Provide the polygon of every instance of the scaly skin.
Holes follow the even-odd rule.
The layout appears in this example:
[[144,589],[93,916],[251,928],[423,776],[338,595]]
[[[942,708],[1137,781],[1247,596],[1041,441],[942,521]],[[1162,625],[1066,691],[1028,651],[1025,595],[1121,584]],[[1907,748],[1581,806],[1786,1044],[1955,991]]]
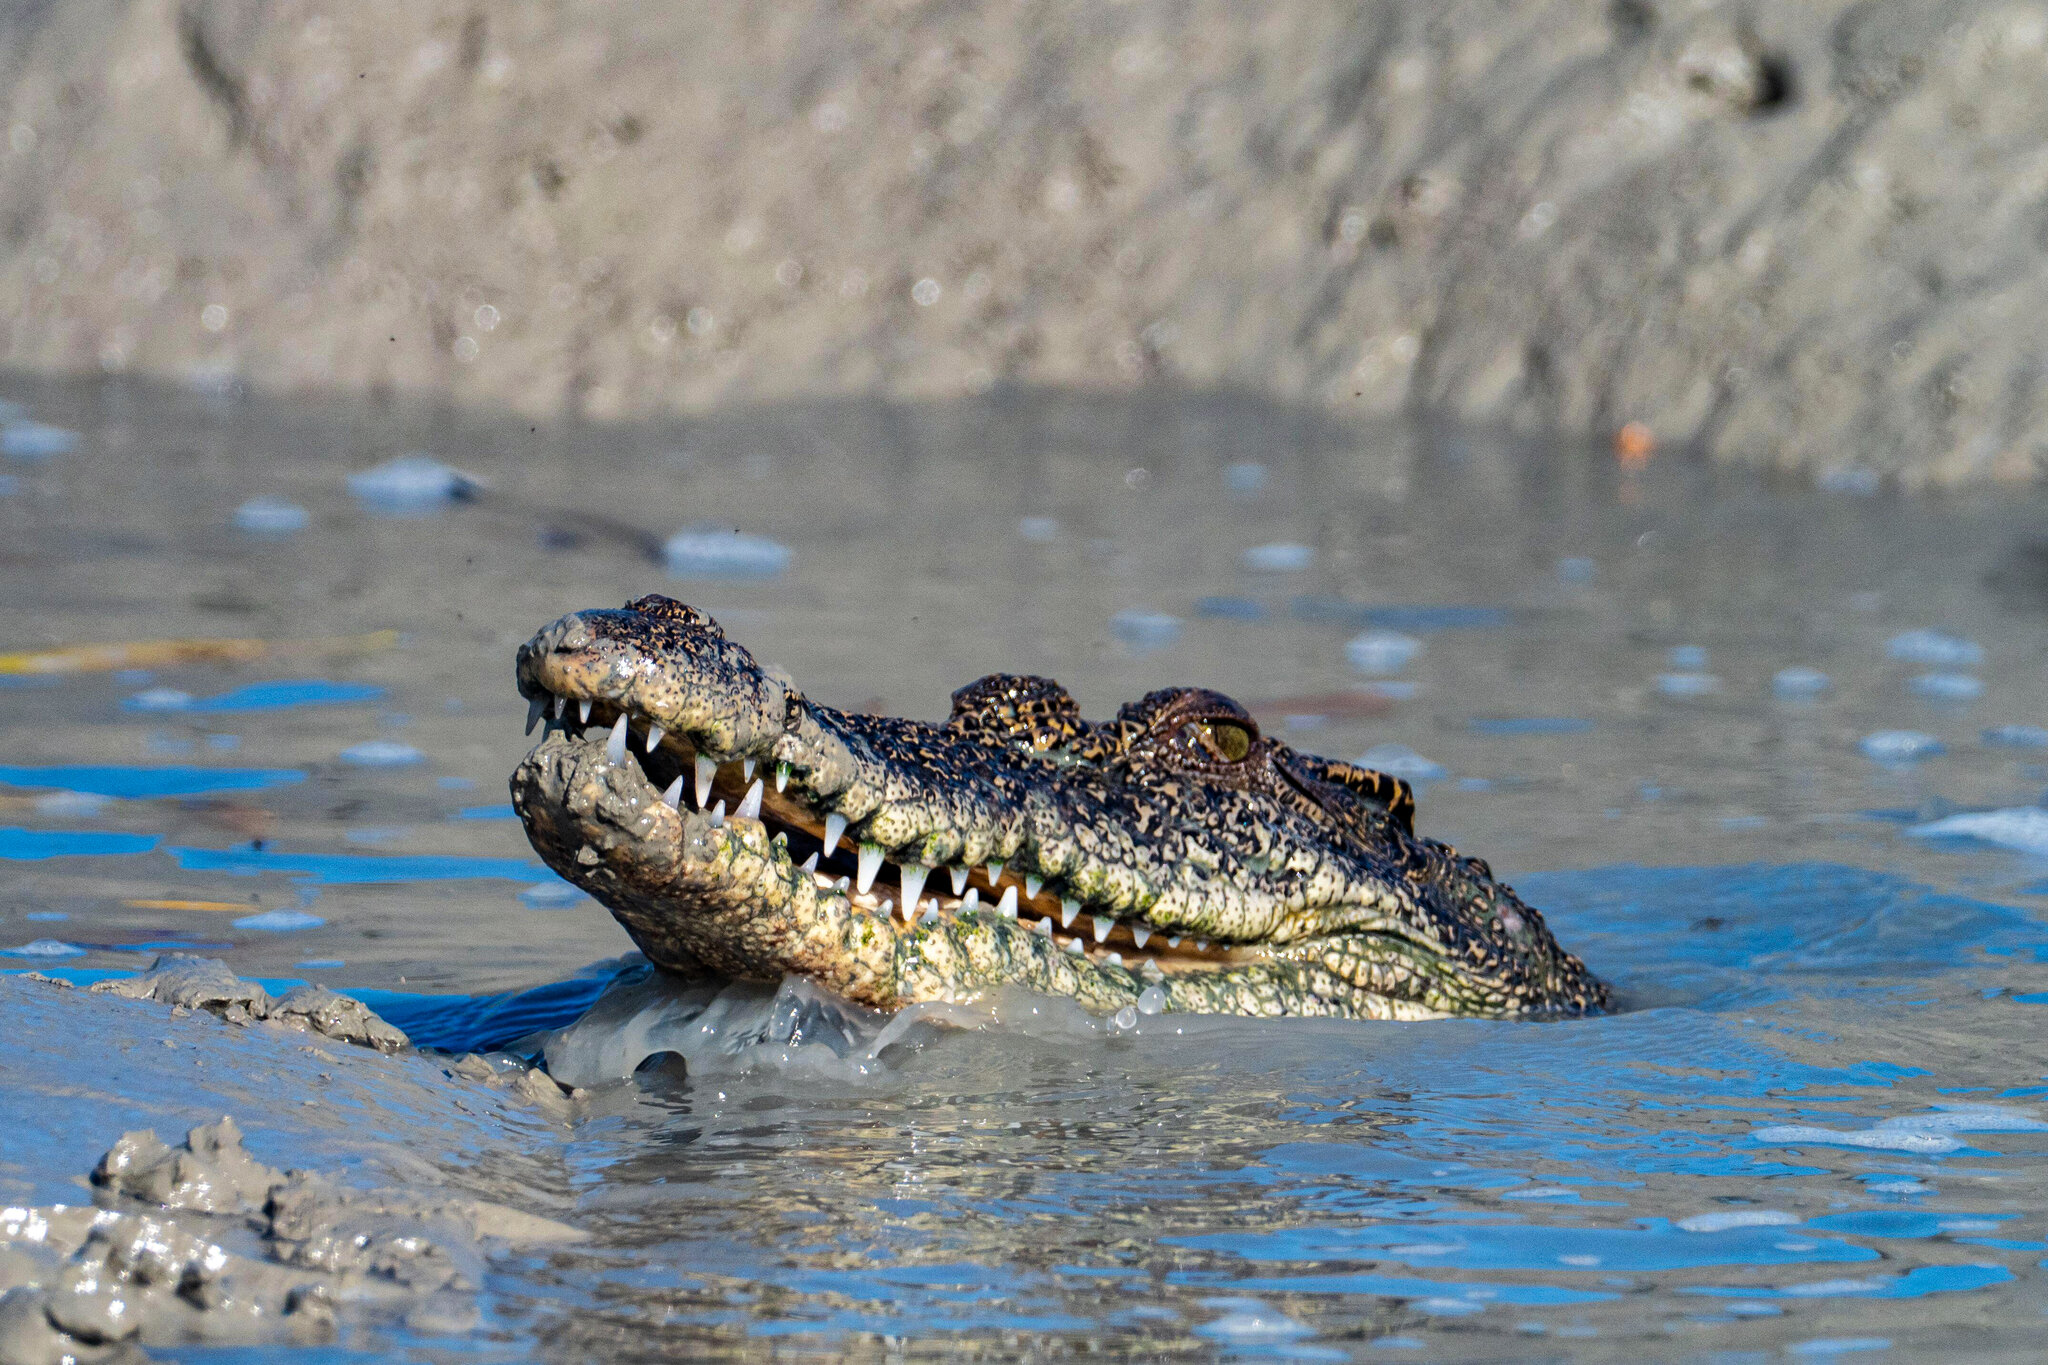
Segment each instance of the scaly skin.
[[[1301,753],[1264,737],[1237,703],[1198,688],[1156,692],[1101,725],[1082,721],[1065,690],[1043,679],[993,675],[959,692],[943,725],[844,713],[812,703],[689,606],[652,596],[621,609],[578,612],[545,629],[518,653],[518,687],[550,715],[549,732],[512,776],[512,797],[533,844],[550,866],[606,904],[654,964],[673,972],[771,981],[796,971],[872,1008],[968,998],[1006,984],[1074,998],[1091,1008],[1394,1019],[1588,1013],[1606,1006],[1607,992],[1485,864],[1412,833],[1413,796],[1394,778]],[[927,875],[914,922],[895,918],[891,906]],[[831,834],[837,845],[815,872],[798,861]]]

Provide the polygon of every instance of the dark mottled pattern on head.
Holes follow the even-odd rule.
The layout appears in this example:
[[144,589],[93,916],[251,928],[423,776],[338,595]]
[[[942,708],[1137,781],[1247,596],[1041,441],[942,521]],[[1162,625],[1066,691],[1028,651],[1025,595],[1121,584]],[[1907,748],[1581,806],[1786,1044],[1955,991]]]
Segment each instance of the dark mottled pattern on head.
[[[1122,708],[1112,722],[1088,724],[1065,689],[1045,678],[993,674],[959,690],[945,723],[846,714],[814,703],[760,666],[706,615],[664,597],[645,597],[622,609],[565,616],[520,651],[518,681],[528,697],[589,700],[596,727],[624,715],[660,740],[627,776],[574,748],[515,780],[515,796],[536,846],[552,864],[611,905],[643,945],[659,937],[681,958],[740,971],[726,941],[692,905],[767,905],[766,892],[711,890],[664,856],[619,844],[592,865],[598,830],[559,809],[589,758],[607,790],[699,775],[738,811],[747,801],[777,828],[814,842],[821,831],[921,886],[928,869],[947,869],[957,888],[975,875],[993,900],[1000,872],[1015,903],[1068,929],[1082,914],[1142,944],[1152,935],[1215,945],[1209,959],[1148,965],[1176,1008],[1411,1017],[1600,1009],[1606,991],[1485,864],[1414,833],[1413,793],[1390,775],[1298,752],[1264,735],[1239,703],[1205,688],[1162,689]],[[1027,925],[947,921],[900,928],[889,981],[862,988],[870,999],[955,997],[1006,979],[1044,986],[1039,947],[1012,941]],[[1091,983],[1068,992],[1111,1003],[1140,979],[1120,964],[1081,954],[1054,974]],[[800,888],[771,912],[785,917],[812,892]],[[825,906],[835,894],[828,871],[817,873]],[[833,975],[809,957],[803,970]]]

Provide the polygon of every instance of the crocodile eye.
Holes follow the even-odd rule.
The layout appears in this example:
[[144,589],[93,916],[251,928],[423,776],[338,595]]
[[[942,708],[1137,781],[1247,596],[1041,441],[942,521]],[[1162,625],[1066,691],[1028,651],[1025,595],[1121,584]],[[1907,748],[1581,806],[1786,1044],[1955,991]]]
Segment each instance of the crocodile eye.
[[1204,738],[1210,748],[1226,760],[1232,762],[1242,761],[1249,754],[1252,744],[1252,735],[1244,727],[1228,721],[1212,721],[1202,723]]

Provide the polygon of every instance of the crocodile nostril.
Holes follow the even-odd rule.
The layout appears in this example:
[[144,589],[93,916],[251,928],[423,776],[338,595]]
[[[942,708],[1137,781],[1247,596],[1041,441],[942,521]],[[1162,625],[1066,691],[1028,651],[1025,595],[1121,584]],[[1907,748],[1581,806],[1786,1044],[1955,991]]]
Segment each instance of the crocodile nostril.
[[585,648],[593,641],[593,634],[579,616],[571,615],[560,622],[560,631],[552,645],[553,652],[565,652]]

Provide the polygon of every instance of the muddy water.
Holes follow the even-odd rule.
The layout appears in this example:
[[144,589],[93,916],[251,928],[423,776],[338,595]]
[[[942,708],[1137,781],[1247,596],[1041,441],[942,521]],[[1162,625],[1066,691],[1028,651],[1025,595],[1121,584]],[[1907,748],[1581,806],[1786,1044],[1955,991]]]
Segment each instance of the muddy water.
[[[569,1022],[603,987],[630,946],[603,911],[545,874],[504,809],[504,778],[525,748],[510,653],[546,619],[658,589],[686,598],[825,702],[936,717],[953,687],[995,668],[1059,676],[1093,716],[1167,682],[1228,690],[1299,746],[1351,759],[1385,745],[1422,781],[1422,828],[1488,857],[1620,991],[1625,1009],[1585,1023],[1382,1026],[1148,1018],[1133,1032],[1026,999],[895,1031],[844,1018],[798,1047],[772,1036],[791,1000],[725,998],[687,1063],[589,1087],[565,1116],[480,1100],[430,1056],[309,1058],[303,1038],[9,981],[0,1202],[86,1202],[76,1181],[120,1131],[236,1117],[258,1158],[390,1188],[476,1193],[589,1232],[576,1247],[496,1251],[466,1319],[341,1317],[342,1344],[370,1352],[604,1358],[723,1352],[1235,1354],[1367,1359],[2031,1357],[2048,1254],[2048,811],[2048,567],[2039,494],[1918,502],[1773,488],[1665,455],[1630,473],[1602,453],[1439,429],[1344,431],[1234,400],[1007,397],[968,406],[770,410],[658,429],[540,428],[398,412],[15,384],[4,394],[79,438],[71,450],[0,462],[1,651],[187,637],[323,642],[242,662],[0,677],[0,941],[9,965],[89,980],[184,946],[273,985],[311,979],[361,995],[422,1040],[459,1052]],[[707,1002],[620,1001],[554,1046],[623,1071]],[[420,449],[481,481],[471,497],[395,515],[351,492],[347,476]],[[660,542],[688,526],[771,541],[704,578],[673,577]],[[299,530],[237,531],[235,510],[259,496],[304,509]]]

